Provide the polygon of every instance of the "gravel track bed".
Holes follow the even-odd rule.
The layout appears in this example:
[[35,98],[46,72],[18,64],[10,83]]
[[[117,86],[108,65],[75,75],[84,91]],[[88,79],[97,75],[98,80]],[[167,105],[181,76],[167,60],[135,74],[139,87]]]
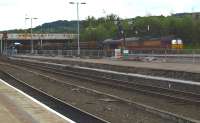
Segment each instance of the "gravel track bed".
[[[131,100],[137,102],[151,106],[167,111],[175,113],[188,117],[200,120],[200,109],[199,105],[193,105],[181,102],[176,102],[176,101],[163,98],[160,98],[152,96],[142,94],[128,90],[121,89],[114,87],[109,87],[105,85],[97,84],[86,81],[82,81],[75,79],[70,78],[61,76],[60,75],[56,75],[49,73],[37,70],[34,70],[38,72],[55,78],[65,82],[82,86],[94,89],[102,92],[107,93]],[[71,103],[74,104],[74,102]],[[32,70],[34,69],[30,69]]]
[[[162,119],[159,117],[143,111],[133,107],[134,106],[127,105],[129,104],[125,105],[124,104],[118,101],[107,98],[109,97],[101,96],[75,87],[69,86],[65,84],[59,84],[55,81],[51,80],[21,69],[12,68],[4,65],[0,65],[0,69],[10,73],[16,77],[41,90],[62,100],[75,106],[98,116],[113,123],[162,123],[174,123],[171,121]],[[68,79],[65,78],[66,83]]]
[[181,71],[166,70],[160,69],[154,69],[146,68],[136,67],[120,66],[108,64],[94,63],[85,62],[79,61],[61,60],[57,60],[41,58],[42,59],[34,58],[29,58],[31,57],[23,58],[22,56],[22,59],[30,59],[42,61],[56,63],[61,64],[74,65],[78,65],[83,67],[96,68],[109,70],[123,72],[129,73],[133,73],[147,75],[157,76],[164,77],[179,79],[183,80],[187,80],[198,81],[200,82],[200,73],[196,73]]

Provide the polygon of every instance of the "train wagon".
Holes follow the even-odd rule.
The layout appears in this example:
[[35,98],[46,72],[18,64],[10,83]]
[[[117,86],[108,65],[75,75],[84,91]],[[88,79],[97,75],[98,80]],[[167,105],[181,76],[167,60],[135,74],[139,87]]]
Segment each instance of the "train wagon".
[[125,47],[130,50],[135,49],[144,49],[165,48],[171,48],[171,40],[174,38],[170,37],[154,38],[146,38],[136,37],[132,37],[130,38],[126,38],[125,41],[123,39],[111,40],[113,39],[108,39],[104,41],[103,40],[104,50],[106,47],[106,49],[110,48],[111,49],[117,49],[123,47],[124,41],[125,43]]

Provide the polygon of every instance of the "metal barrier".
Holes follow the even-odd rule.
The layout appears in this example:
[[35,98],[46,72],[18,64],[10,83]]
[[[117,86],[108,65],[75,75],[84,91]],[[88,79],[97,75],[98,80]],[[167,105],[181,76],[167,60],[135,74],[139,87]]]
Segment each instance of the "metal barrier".
[[[49,56],[53,57],[57,56],[64,57],[77,57],[77,50],[34,50],[34,53],[32,54],[31,55]],[[80,57],[93,58],[97,58],[110,57],[114,56],[114,50],[109,51],[99,50],[81,50],[79,58]],[[17,55],[30,55],[30,52],[30,50],[19,50],[21,51],[17,51]]]
[[[141,60],[148,58],[154,59],[163,62],[184,63],[200,63],[200,49],[181,49],[175,50],[177,49],[137,49],[135,50],[129,50],[129,53],[127,57],[125,58],[128,60],[140,59]],[[35,50],[33,54],[31,54],[32,55],[50,56],[53,57],[57,56],[62,57],[77,57],[77,50]],[[104,51],[106,50],[81,50],[80,55],[79,57],[88,58],[97,58],[114,57],[115,55],[115,54],[114,50]],[[12,53],[14,52],[9,50],[8,49],[7,54],[12,55],[17,55],[15,54],[22,55],[30,55],[30,54],[30,51],[31,50],[22,50]]]
[[137,57],[143,58],[150,57],[166,62],[181,63],[200,63],[200,49],[136,49],[138,50],[133,50],[129,51],[129,59]]

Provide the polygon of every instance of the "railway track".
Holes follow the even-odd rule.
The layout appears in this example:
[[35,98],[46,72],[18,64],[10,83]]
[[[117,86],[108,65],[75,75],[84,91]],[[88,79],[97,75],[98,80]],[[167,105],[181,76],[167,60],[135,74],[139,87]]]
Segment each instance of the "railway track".
[[11,85],[21,90],[27,94],[31,96],[37,100],[41,102],[54,110],[71,119],[77,123],[111,123],[108,121],[104,120],[89,113],[75,107],[60,100],[59,99],[52,96],[38,89],[34,88],[34,87],[29,85],[25,82],[21,80],[18,79],[9,73],[5,72],[0,70],[0,74],[2,79],[3,79]]
[[[186,123],[198,123],[199,121],[189,118],[183,116],[168,112],[155,108],[138,103],[116,96],[100,92],[97,91],[92,89],[86,88],[84,87],[71,84],[68,84],[64,82],[58,80],[45,75],[37,73],[34,74],[38,74],[41,76],[54,81],[61,84],[64,84],[85,90],[88,92],[89,91],[98,95],[105,96],[118,102],[135,107],[146,112],[148,112],[152,114],[156,115],[164,119],[170,120],[175,122]],[[9,77],[13,78],[14,79],[18,82],[20,82],[17,84],[16,85],[14,81],[14,86],[18,85],[19,83],[19,88],[26,92],[31,93],[35,96],[38,96],[37,91],[35,95],[35,92],[32,93],[32,88],[29,88],[30,87],[32,86],[27,85],[26,82],[23,82],[19,80],[10,74],[8,73],[2,72],[5,74]],[[78,120],[81,120],[77,122],[84,123],[98,123],[100,122],[105,123],[103,122],[108,123],[108,121],[102,120],[97,122],[91,121],[93,122],[88,121],[86,122],[82,119],[79,118]],[[58,100],[61,101],[58,103],[56,102],[55,102],[56,104],[54,105],[59,105],[58,108],[58,110],[60,106],[63,107],[62,101]],[[46,95],[51,98],[55,99],[57,99],[47,94]],[[28,87],[28,88],[26,87],[23,90],[24,86],[29,86]],[[33,88],[34,89],[41,92],[40,90]],[[40,98],[44,98],[45,97],[38,97]],[[96,118],[99,120],[100,119],[94,116]],[[45,102],[48,102],[49,100],[48,101],[46,100]],[[58,107],[56,106],[51,106],[54,107]],[[63,114],[63,111],[60,112]],[[74,117],[72,116],[67,116],[70,117]],[[77,117],[77,116],[78,115],[74,116]],[[44,91],[43,93],[45,94]],[[90,113],[85,113],[88,114]],[[40,92],[39,95],[40,96]],[[92,114],[91,116],[93,116]],[[21,86],[23,87],[20,87]],[[65,106],[65,103],[64,104]],[[64,113],[65,115],[65,112]]]
[[167,89],[162,87],[158,87],[147,85],[139,84],[131,82],[118,80],[102,76],[98,76],[98,74],[92,74],[93,71],[87,72],[81,72],[81,68],[79,69],[75,68],[72,66],[66,66],[62,68],[50,67],[44,64],[43,65],[36,63],[31,63],[20,61],[11,61],[15,64],[25,66],[43,71],[49,72],[55,74],[64,75],[62,76],[72,77],[77,79],[90,81],[93,82],[100,84],[106,84],[106,85],[115,87],[119,88],[128,89],[142,93],[150,95],[154,95],[167,98],[176,100],[188,103],[191,103],[200,104],[200,94],[195,93],[187,92],[176,90]]

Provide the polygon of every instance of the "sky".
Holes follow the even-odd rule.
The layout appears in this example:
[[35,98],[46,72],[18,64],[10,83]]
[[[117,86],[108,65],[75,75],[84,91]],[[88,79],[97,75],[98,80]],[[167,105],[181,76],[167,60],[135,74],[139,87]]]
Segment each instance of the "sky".
[[25,28],[30,28],[31,24],[30,20],[25,21],[25,17],[34,18],[38,18],[37,20],[33,20],[33,27],[48,22],[59,20],[77,20],[76,11],[76,5],[69,4],[70,1],[77,2],[85,2],[88,4],[80,5],[79,8],[79,13],[81,21],[88,16],[93,16],[97,18],[100,17],[105,16],[112,13],[117,15],[123,18],[130,18],[138,16],[155,15],[170,15],[171,13],[190,12],[200,12],[200,0],[0,0],[0,9],[1,13],[0,22],[0,30],[18,29]]

